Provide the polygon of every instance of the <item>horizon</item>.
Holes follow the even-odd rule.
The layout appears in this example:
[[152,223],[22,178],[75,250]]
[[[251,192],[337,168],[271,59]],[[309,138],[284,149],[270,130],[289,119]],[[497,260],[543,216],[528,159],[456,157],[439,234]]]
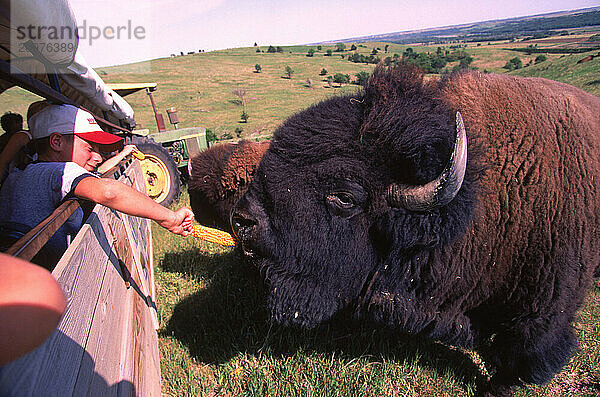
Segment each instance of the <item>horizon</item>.
[[[137,2],[117,0],[70,0],[78,24],[113,31],[125,30],[123,37],[107,39],[102,37],[80,41],[79,51],[93,68],[141,62],[190,52],[209,51],[243,47],[275,45],[279,46],[306,45],[356,39],[364,37],[442,28],[467,24],[544,15],[551,13],[577,11],[600,6],[599,1],[583,0],[561,1],[557,0],[535,1],[524,4],[519,0],[508,0],[500,4],[490,0],[459,0],[452,3],[436,0],[408,0],[399,5],[393,0],[381,0],[374,5],[355,0],[319,2],[315,0],[307,0],[302,4],[286,1],[265,0],[249,3],[242,0],[209,0],[186,2],[179,0],[148,0],[141,4]],[[131,38],[133,30],[144,33]]]

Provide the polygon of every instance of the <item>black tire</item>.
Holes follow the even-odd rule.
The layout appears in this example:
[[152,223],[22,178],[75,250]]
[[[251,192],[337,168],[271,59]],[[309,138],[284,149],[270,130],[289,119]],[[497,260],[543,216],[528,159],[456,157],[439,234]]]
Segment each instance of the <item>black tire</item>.
[[149,138],[134,135],[131,139],[133,144],[145,155],[145,159],[140,161],[148,195],[154,200],[163,206],[167,207],[179,198],[181,191],[181,186],[180,175],[176,165],[168,150],[153,140]]

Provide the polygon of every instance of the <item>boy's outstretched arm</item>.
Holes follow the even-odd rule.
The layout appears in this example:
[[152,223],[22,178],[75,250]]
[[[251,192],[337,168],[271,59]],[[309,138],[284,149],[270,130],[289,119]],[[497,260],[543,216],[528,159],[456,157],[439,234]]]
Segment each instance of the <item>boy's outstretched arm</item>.
[[154,201],[144,194],[121,182],[112,179],[88,177],[80,181],[74,189],[74,193],[77,197],[90,200],[97,203],[130,215],[151,219],[155,221],[160,225],[173,233],[185,236],[189,235],[193,229],[193,214],[190,209],[183,207],[176,211],[166,208]]

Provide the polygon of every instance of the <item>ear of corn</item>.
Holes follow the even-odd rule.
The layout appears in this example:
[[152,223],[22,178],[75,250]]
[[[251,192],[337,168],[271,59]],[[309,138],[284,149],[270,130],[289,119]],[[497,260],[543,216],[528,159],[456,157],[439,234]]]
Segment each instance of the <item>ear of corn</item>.
[[193,225],[193,231],[191,235],[197,238],[210,242],[216,243],[225,246],[233,246],[236,244],[234,239],[232,235],[226,232],[216,229],[210,228],[200,225]]

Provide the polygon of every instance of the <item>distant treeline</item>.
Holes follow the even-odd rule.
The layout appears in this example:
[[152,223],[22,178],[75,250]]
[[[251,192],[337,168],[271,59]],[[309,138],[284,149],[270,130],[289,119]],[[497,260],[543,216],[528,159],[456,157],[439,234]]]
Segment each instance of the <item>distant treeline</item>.
[[426,32],[403,34],[384,40],[399,44],[408,44],[418,42],[429,42],[439,44],[444,44],[457,41],[476,42],[486,42],[506,40],[527,36],[534,38],[548,34],[569,34],[565,32],[555,32],[561,30],[600,25],[600,11],[590,11],[575,14],[552,17],[543,17],[528,19],[510,20],[497,23],[491,26],[487,23],[483,26],[453,27],[433,30]]
[[524,48],[504,48],[504,50],[507,50],[521,52],[528,54],[539,53],[562,54],[575,54],[593,51],[600,50],[600,47],[573,48],[545,48],[529,47]]
[[[447,50],[443,47],[438,47],[434,53],[424,52],[417,53],[409,46],[401,55],[395,54],[391,57],[387,57],[383,60],[385,65],[390,65],[405,62],[415,64],[427,73],[441,73],[449,62],[459,61],[459,64],[455,66],[455,69],[462,69],[469,68],[473,58],[465,51],[461,49],[452,51]],[[361,54],[355,53],[348,56],[348,61],[356,63],[378,63],[381,59],[375,56],[377,52],[375,49],[372,54],[367,56]]]

